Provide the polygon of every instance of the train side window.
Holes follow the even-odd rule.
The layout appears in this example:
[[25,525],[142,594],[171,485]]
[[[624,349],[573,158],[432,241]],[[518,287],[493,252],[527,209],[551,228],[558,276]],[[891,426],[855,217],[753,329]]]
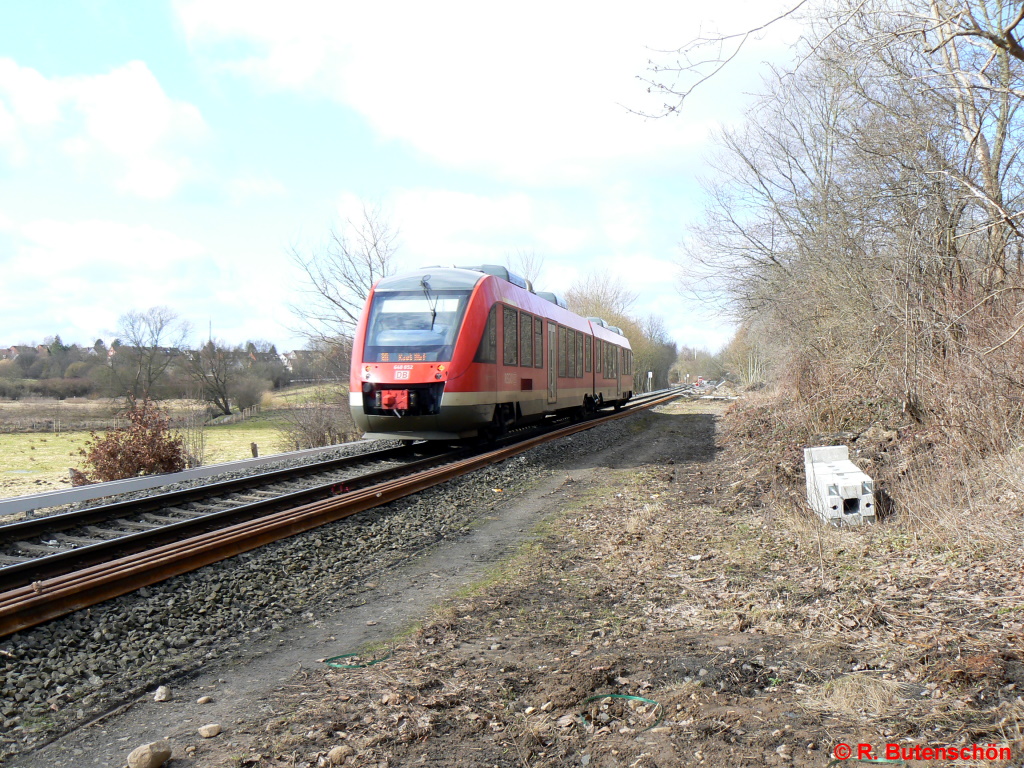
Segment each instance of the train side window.
[[595,338],[595,366],[596,372],[602,372],[603,341]]
[[506,366],[514,366],[518,365],[518,314],[517,310],[507,307],[503,307],[503,361]]
[[584,357],[585,361],[585,372],[589,373],[591,371],[592,363],[592,337],[588,335],[585,338],[585,353]]
[[584,366],[583,355],[584,349],[583,336],[582,332],[576,331],[576,378],[583,378]]
[[534,328],[535,332],[534,339],[534,359],[536,368],[544,368],[543,338],[543,322],[542,318],[538,317],[534,321]]
[[567,358],[566,341],[566,328],[559,325],[558,328],[558,377],[566,377],[566,362]]
[[497,358],[497,344],[496,313],[497,305],[493,305],[490,309],[481,340],[474,361],[481,363],[495,363]]
[[520,320],[520,364],[525,367],[533,367],[533,323],[534,319],[532,315],[522,313]]
[[575,332],[571,329],[567,329],[567,366],[566,377],[575,378],[576,362],[576,351]]

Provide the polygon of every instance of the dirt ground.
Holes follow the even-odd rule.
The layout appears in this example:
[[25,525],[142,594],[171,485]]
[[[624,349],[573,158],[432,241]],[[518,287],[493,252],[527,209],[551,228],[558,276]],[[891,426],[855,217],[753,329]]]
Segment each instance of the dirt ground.
[[[859,531],[827,529],[806,516],[765,507],[736,474],[742,457],[714,437],[722,403],[678,403],[635,419],[634,438],[532,487],[465,540],[446,545],[368,592],[362,605],[317,619],[249,666],[213,674],[176,693],[174,706],[144,701],[24,761],[24,766],[113,765],[142,740],[170,735],[175,751],[169,766],[509,766],[828,766],[850,744],[854,757],[886,758],[887,743],[921,758],[905,765],[1020,766],[1024,755],[1024,605],[1021,562],[950,551],[921,551],[902,529],[887,521]],[[978,744],[980,759],[946,761],[925,750]],[[369,642],[373,644],[341,670],[320,662]],[[205,722],[223,722],[222,735],[202,740],[194,729]],[[206,710],[193,702],[206,691],[215,699]]]

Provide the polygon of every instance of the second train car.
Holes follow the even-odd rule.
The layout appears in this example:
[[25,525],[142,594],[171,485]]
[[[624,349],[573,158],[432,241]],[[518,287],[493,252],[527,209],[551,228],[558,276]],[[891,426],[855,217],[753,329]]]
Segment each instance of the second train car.
[[422,269],[381,279],[372,289],[356,329],[352,352],[350,408],[357,427],[369,437],[387,437],[408,440],[450,440],[502,434],[509,426],[535,422],[556,414],[589,412],[602,407],[621,407],[633,394],[632,350],[622,331],[597,318],[585,318],[570,312],[556,295],[534,292],[529,282],[498,266]]

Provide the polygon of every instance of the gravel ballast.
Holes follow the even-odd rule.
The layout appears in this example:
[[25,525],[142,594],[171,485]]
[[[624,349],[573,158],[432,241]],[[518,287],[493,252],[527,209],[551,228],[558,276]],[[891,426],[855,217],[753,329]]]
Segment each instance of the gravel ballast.
[[[321,607],[353,598],[372,577],[435,542],[467,530],[500,499],[557,470],[557,466],[622,440],[631,430],[629,417],[574,435],[402,500],[170,580],[4,639],[0,644],[0,723],[0,758],[8,758],[45,743],[171,681],[248,655],[248,647],[315,615]],[[210,479],[222,480],[255,473],[248,471]],[[383,448],[392,443],[366,444],[364,450]]]

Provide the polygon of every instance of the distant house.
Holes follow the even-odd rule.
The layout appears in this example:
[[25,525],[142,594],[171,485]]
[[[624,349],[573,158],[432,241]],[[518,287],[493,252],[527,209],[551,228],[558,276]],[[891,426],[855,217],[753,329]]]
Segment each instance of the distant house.
[[275,351],[260,352],[251,347],[245,353],[247,360],[247,366],[260,363],[271,364],[282,364],[282,357]]
[[322,355],[317,352],[309,350],[294,350],[282,354],[281,357],[286,368],[293,373],[306,371],[316,366],[322,359]]
[[21,355],[28,353],[44,357],[49,357],[49,348],[45,345],[30,346],[20,345],[15,345],[0,351],[2,355],[1,359],[6,359],[15,360]]
[[[108,359],[112,360],[118,355],[127,355],[136,354],[141,355],[150,353],[151,349],[118,344],[114,345],[107,349],[107,355]],[[155,350],[157,354],[167,357],[175,357],[183,353],[181,349],[170,347],[156,347]]]

